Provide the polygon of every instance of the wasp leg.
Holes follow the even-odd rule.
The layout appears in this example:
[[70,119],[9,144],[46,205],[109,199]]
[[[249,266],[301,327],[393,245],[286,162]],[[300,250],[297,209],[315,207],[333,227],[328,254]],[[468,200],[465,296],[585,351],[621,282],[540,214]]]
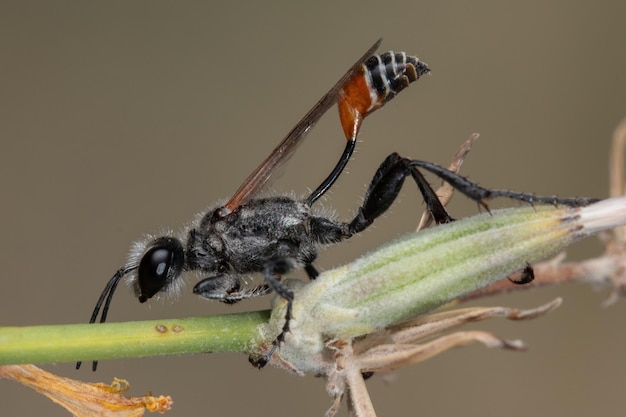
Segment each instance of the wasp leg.
[[427,161],[413,160],[410,166],[420,167],[433,173],[452,186],[457,190],[486,208],[484,200],[501,197],[517,200],[531,204],[536,203],[571,206],[573,207],[584,206],[594,203],[600,200],[596,198],[560,198],[556,196],[540,196],[530,193],[517,192],[506,190],[500,190],[496,189],[492,190],[482,187],[470,181],[466,178],[439,165]]
[[314,280],[315,279],[319,276],[319,271],[310,263],[306,263],[308,264],[305,264],[304,268],[310,280]]
[[311,253],[304,259],[303,260],[304,265],[304,269],[306,273],[310,280],[315,280],[319,275],[319,271],[314,267],[312,263],[314,262],[317,257],[317,253]]
[[508,277],[509,281],[517,285],[522,285],[527,284],[533,281],[535,277],[534,272],[534,271],[531,265],[527,262],[527,266],[523,269],[518,278],[513,279],[515,278]]
[[193,293],[198,295],[206,299],[218,300],[227,304],[233,304],[245,299],[251,298],[268,294],[272,291],[268,285],[262,285],[252,288],[241,288],[241,278],[238,276],[230,276],[218,275],[203,279],[196,284],[193,289]]
[[396,153],[392,153],[382,163],[375,174],[366,192],[363,206],[359,208],[356,217],[349,223],[348,228],[351,234],[359,233],[372,224],[374,220],[384,213],[391,205],[397,197],[406,177],[411,175],[419,188],[429,211],[438,224],[447,223],[453,221],[439,200],[432,188],[417,169],[412,164],[412,160],[400,156]]
[[285,315],[285,321],[280,333],[272,343],[271,350],[259,358],[249,358],[250,363],[254,366],[260,369],[264,367],[269,361],[274,353],[285,340],[285,335],[290,331],[289,324],[293,317],[292,312],[294,297],[293,291],[280,282],[280,277],[294,268],[294,261],[288,258],[276,258],[269,261],[265,267],[263,272],[266,280],[270,287],[281,297],[286,300],[287,304]]

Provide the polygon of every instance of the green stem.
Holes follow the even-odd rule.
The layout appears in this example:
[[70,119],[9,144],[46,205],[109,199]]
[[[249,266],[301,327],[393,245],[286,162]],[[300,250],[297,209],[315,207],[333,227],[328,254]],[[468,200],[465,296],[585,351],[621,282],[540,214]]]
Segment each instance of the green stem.
[[269,320],[269,311],[252,312],[215,316],[119,323],[60,325],[20,327],[0,327],[0,365],[35,363],[72,362],[81,360],[135,358],[139,357],[214,352],[249,352],[253,346],[256,326]]
[[[533,207],[503,210],[476,216],[405,237],[382,247],[346,266],[327,271],[308,285],[285,280],[286,285],[292,285],[295,296],[292,315],[299,319],[290,324],[290,342],[281,346],[281,356],[293,365],[304,357],[315,357],[323,351],[327,338],[349,340],[416,317],[497,280],[562,250],[574,241],[589,235],[626,224],[626,197],[607,200],[582,208]],[[14,364],[124,358],[163,355],[234,351],[258,354],[262,343],[274,340],[284,327],[286,302],[275,304],[273,318],[267,326],[259,326],[269,321],[269,311],[183,319],[171,319],[140,322],[0,328],[0,364]],[[308,349],[309,354],[302,355],[301,349]],[[289,349],[294,354],[288,359]]]

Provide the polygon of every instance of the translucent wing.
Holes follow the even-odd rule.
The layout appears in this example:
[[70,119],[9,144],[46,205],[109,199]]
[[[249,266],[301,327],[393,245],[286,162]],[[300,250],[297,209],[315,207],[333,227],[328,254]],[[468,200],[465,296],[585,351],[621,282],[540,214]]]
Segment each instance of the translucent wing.
[[255,196],[269,180],[274,172],[290,158],[301,143],[310,129],[314,126],[330,107],[336,103],[345,85],[355,73],[362,69],[363,64],[380,46],[382,39],[380,39],[366,51],[346,73],[310,110],[294,127],[264,161],[251,173],[221,210],[220,215],[224,216],[232,212]]

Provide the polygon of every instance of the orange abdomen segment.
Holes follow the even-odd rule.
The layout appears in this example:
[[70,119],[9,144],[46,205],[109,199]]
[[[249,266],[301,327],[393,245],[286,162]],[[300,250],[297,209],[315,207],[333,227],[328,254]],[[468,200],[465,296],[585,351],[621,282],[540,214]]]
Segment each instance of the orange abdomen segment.
[[430,71],[427,65],[414,56],[407,55],[403,52],[396,53],[390,51],[379,55],[374,55],[365,61],[360,68],[345,84],[338,100],[338,106],[340,119],[345,136],[348,141],[355,141],[363,119],[369,114],[384,105],[412,82]]
[[341,92],[338,102],[339,116],[345,136],[347,140],[355,140],[361,125],[363,119],[370,109],[372,105],[372,101],[369,87],[365,75],[364,67],[348,81]]

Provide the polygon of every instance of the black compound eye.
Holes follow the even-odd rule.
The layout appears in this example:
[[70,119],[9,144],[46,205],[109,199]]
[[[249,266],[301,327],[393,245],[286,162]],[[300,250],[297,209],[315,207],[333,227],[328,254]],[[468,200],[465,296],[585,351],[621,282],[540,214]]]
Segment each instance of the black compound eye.
[[184,259],[184,252],[181,242],[176,239],[170,238],[160,238],[153,243],[151,248],[147,250],[141,259],[138,270],[138,295],[139,301],[143,303],[160,291],[164,290],[170,282],[176,279],[182,270]]

